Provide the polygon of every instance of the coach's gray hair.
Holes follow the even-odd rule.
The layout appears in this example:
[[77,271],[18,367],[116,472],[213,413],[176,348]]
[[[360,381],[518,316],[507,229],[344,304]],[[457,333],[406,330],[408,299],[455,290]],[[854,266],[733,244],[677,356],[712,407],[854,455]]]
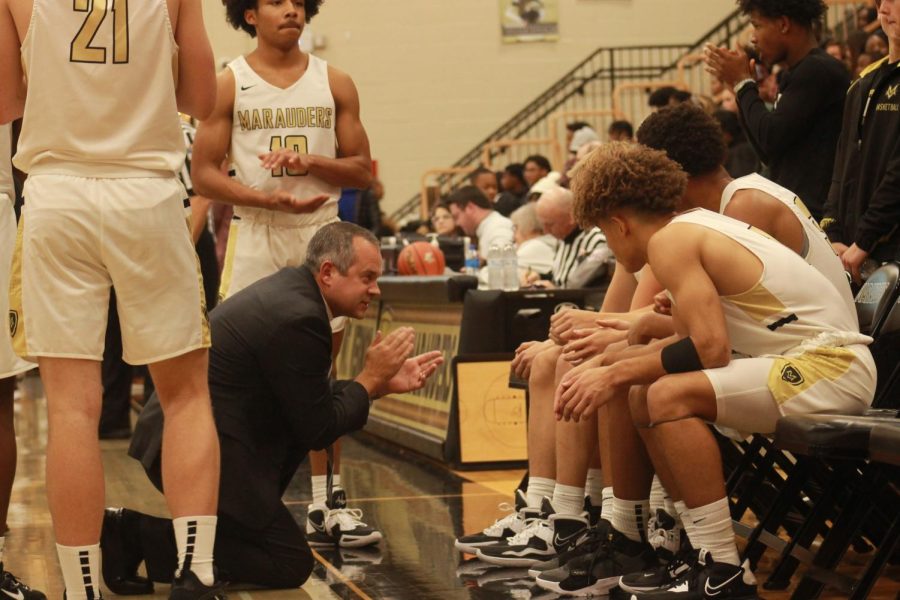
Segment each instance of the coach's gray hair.
[[346,274],[353,263],[355,258],[353,243],[354,238],[361,238],[379,247],[379,242],[372,232],[352,223],[346,222],[338,222],[325,225],[317,231],[309,242],[305,265],[316,274],[324,262],[328,261],[334,264],[338,271],[342,274]]
[[530,202],[515,210],[509,217],[516,229],[525,235],[531,235],[532,233],[543,234],[543,228],[536,214],[536,207],[534,202]]

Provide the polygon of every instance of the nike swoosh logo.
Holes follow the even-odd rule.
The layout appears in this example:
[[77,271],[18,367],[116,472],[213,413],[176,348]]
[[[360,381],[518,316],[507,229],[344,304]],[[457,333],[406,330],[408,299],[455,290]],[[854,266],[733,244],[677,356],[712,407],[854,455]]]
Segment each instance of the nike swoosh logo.
[[561,537],[557,533],[552,543],[556,546],[563,546],[567,544],[572,541],[584,532],[583,531],[579,531],[566,537]]
[[241,91],[245,91],[251,88],[255,87],[255,83],[254,85],[245,86],[241,86]]
[[711,596],[715,596],[720,594],[724,587],[728,585],[733,581],[742,575],[742,570],[737,572],[728,579],[722,583],[717,585],[711,586],[709,580],[707,579],[704,586],[704,591],[706,595]]
[[1,591],[7,596],[16,600],[24,600],[25,597],[23,592],[19,589],[16,594],[12,594],[12,593],[6,590],[0,590]]

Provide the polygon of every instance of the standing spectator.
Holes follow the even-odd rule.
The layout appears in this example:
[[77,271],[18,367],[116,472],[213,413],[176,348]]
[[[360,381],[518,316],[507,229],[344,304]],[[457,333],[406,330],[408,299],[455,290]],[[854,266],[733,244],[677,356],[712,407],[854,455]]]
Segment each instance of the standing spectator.
[[466,186],[456,191],[448,197],[447,204],[456,223],[468,236],[477,236],[478,242],[478,255],[486,261],[490,247],[494,245],[502,246],[514,242],[513,226],[511,221],[494,210],[490,202],[476,186]]
[[822,225],[847,269],[858,283],[861,278],[860,269],[867,257],[879,261],[900,259],[900,234],[897,227],[900,222],[900,136],[896,135],[900,127],[900,48],[900,0],[882,0],[878,14],[889,41],[889,56],[870,66],[848,92],[842,130],[833,171],[833,178]]
[[789,3],[778,0],[738,0],[742,12],[749,15],[753,30],[751,39],[763,64],[769,67],[784,62],[788,69],[781,79],[780,92],[772,112],[766,109],[755,80],[755,61],[750,61],[744,51],[706,46],[707,69],[735,91],[745,132],[761,160],[769,167],[772,179],[801,196],[816,219],[822,216],[838,136],[845,94],[851,80],[843,65],[818,47],[812,24],[820,19],[826,8],[824,0],[795,0]]
[[632,124],[626,120],[616,120],[611,123],[608,129],[608,135],[609,141],[633,141],[634,133]]
[[502,191],[494,206],[495,210],[504,216],[509,217],[513,211],[525,203],[528,195],[529,187],[524,177],[524,166],[520,163],[513,163],[506,166],[500,180]]
[[524,160],[524,177],[526,182],[529,187],[533,186],[536,182],[548,175],[552,169],[551,165],[548,159],[541,155],[531,155]]

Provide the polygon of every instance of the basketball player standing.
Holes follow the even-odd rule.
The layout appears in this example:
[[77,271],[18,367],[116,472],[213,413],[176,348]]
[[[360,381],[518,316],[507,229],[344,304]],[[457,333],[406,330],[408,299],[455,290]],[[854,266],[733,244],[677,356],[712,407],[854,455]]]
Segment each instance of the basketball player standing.
[[206,118],[214,106],[214,63],[202,19],[201,0],[78,0],[63,4],[53,0],[0,0],[0,123],[23,116],[23,128],[14,164],[29,174],[10,288],[11,314],[19,315],[12,340],[18,354],[39,364],[48,404],[47,492],[68,600],[100,598],[100,538],[104,501],[103,469],[97,436],[101,402],[101,365],[110,286],[116,287],[125,361],[149,365],[166,415],[163,474],[168,506],[173,516],[179,563],[170,599],[219,598],[211,563],[217,511],[219,452],[207,386],[207,352],[210,342],[197,261],[183,214],[185,192],[176,175],[186,156],[177,111]]
[[[338,220],[337,202],[341,186],[366,189],[372,180],[368,137],[359,118],[359,95],[350,77],[298,47],[304,24],[317,14],[323,0],[223,0],[229,22],[257,39],[256,50],[231,62],[219,75],[217,104],[212,116],[200,124],[195,141],[192,166],[195,187],[202,195],[235,205],[235,216],[231,225],[219,297],[224,300],[258,280],[286,267],[303,265],[308,241],[321,226]],[[348,511],[335,460],[334,493],[329,498],[326,490],[327,453],[314,451],[311,455],[313,503],[309,508],[307,532],[311,544],[361,546],[379,541],[382,535],[357,519],[358,511]],[[335,355],[339,350],[344,321],[332,321]],[[221,167],[226,158],[236,171],[234,179],[223,173]]]

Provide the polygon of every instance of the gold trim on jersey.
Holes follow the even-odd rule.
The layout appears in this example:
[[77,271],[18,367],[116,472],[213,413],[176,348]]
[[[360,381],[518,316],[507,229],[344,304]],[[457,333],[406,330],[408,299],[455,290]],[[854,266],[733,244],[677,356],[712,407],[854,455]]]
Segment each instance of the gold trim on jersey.
[[28,354],[22,298],[23,232],[25,215],[23,213],[18,224],[15,250],[12,265],[9,292],[9,320],[10,334],[15,353],[22,358],[27,358]]
[[229,227],[229,234],[227,242],[226,251],[221,277],[221,281],[218,295],[220,303],[228,297],[228,293],[231,286],[237,242],[239,228],[233,220]]
[[786,308],[784,304],[762,284],[761,280],[754,287],[747,291],[739,294],[721,297],[726,301],[741,310],[753,319],[759,322],[763,322],[773,316],[784,312]]
[[856,356],[852,351],[845,348],[823,346],[808,351],[796,357],[776,357],[769,373],[767,385],[776,402],[781,405],[807,390],[820,381],[834,382],[848,372]]

